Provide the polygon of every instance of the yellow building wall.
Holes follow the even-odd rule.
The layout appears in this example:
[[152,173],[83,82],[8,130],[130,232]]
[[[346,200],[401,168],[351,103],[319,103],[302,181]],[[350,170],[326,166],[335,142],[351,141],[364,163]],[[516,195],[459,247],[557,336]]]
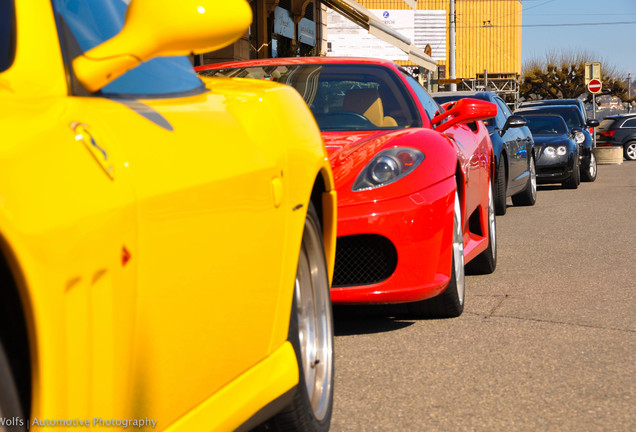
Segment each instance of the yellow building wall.
[[[522,21],[522,5],[520,0],[455,0],[456,22],[456,77],[461,78],[473,78],[487,70],[489,75],[497,73],[521,73]],[[358,0],[358,2],[368,9],[411,9],[403,0]],[[448,15],[450,0],[418,0],[417,5],[418,10],[446,10]],[[449,38],[448,27],[447,28],[447,61],[438,61],[438,65],[448,65]],[[447,26],[450,22],[447,14]],[[448,78],[448,66],[446,72]]]

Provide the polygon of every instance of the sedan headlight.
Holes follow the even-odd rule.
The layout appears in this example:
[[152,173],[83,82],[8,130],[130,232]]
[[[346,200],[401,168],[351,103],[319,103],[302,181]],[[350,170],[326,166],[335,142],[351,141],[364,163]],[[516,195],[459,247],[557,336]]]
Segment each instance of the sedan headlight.
[[383,186],[387,185],[396,181],[412,172],[424,159],[424,153],[419,150],[411,148],[402,148],[398,147],[382,151],[375,156],[361,171],[353,185],[352,191],[361,191]]
[[574,141],[578,144],[582,144],[585,140],[585,136],[583,132],[577,130],[574,134]]
[[567,154],[567,147],[565,146],[561,146],[555,147],[551,146],[547,146],[546,148],[545,146],[543,153],[548,157],[562,156]]

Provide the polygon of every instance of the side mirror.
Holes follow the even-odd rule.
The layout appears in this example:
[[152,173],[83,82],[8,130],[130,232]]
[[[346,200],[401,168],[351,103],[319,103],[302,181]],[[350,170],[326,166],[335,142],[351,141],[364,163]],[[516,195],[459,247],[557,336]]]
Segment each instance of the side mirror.
[[[435,126],[437,131],[442,132],[457,124],[465,124],[474,122],[478,120],[484,120],[490,118],[495,117],[497,113],[497,106],[493,103],[482,100],[469,98],[463,98],[456,102],[449,110],[434,117],[431,121]],[[441,123],[446,119],[445,123]]]
[[594,119],[588,119],[586,122],[586,126],[590,127],[594,127],[592,128],[599,126],[600,122],[598,120]]
[[507,118],[505,123],[502,129],[499,133],[502,135],[509,129],[512,128],[517,128],[525,126],[527,123],[526,119],[524,117],[517,115],[512,115]]
[[246,0],[225,0],[221,2],[213,0],[132,0],[128,7],[123,28],[119,34],[79,56],[73,60],[73,69],[78,79],[87,90],[95,92],[136,66],[157,56],[171,56],[203,53],[216,50],[231,44],[247,31],[252,18],[251,8]]

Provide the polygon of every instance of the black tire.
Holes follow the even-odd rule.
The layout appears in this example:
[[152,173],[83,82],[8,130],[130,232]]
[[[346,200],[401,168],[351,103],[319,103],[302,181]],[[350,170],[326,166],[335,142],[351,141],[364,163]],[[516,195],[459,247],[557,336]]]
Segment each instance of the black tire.
[[578,158],[573,169],[570,177],[562,183],[563,188],[570,189],[577,189],[580,183],[580,171],[579,167]]
[[0,418],[5,419],[5,426],[0,426],[0,432],[9,431],[26,431],[28,420],[23,417],[17,389],[10,367],[8,360],[5,354],[4,349],[0,343]]
[[635,161],[636,159],[636,141],[630,141],[624,145],[624,158],[629,161]]
[[451,275],[449,283],[445,291],[441,294],[433,298],[417,302],[407,304],[408,313],[418,318],[426,317],[439,318],[449,318],[456,317],[462,314],[464,308],[465,286],[464,258],[463,239],[463,230],[461,209],[457,192],[455,195],[453,233],[453,250],[451,264]]
[[512,196],[512,201],[515,206],[533,206],[536,202],[537,191],[536,168],[534,158],[530,155],[529,166],[529,176],[527,184],[525,189],[519,193]]
[[590,160],[586,167],[581,167],[581,177],[582,181],[587,182],[594,182],[597,177],[597,162],[595,156],[592,151],[590,155]]
[[334,332],[329,283],[320,223],[314,207],[310,202],[306,218],[296,278],[290,323],[289,338],[297,357],[299,372],[299,382],[292,403],[272,419],[272,425],[280,431],[325,432],[329,430],[333,407],[334,368],[333,341]]
[[489,192],[488,219],[488,247],[471,261],[466,264],[466,271],[470,274],[490,274],[495,271],[497,263],[497,247],[496,222],[493,200],[492,186]]
[[506,160],[502,153],[499,159],[499,163],[496,168],[496,171],[494,184],[495,214],[501,216],[506,214],[507,208],[506,202],[507,200],[507,193],[506,170],[505,166]]

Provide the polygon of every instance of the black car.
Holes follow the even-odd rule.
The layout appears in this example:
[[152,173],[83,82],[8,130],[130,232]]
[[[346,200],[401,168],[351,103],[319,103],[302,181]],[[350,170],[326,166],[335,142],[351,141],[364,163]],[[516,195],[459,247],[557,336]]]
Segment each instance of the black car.
[[573,105],[578,107],[582,115],[587,122],[587,116],[585,107],[584,102],[580,99],[576,99],[572,98],[570,99],[555,99],[537,100],[533,100],[522,102],[519,106],[519,108],[523,108],[540,106],[553,105]]
[[597,173],[597,164],[595,156],[593,152],[593,138],[587,129],[595,127],[599,125],[598,120],[592,119],[585,120],[584,114],[582,114],[578,106],[572,104],[570,105],[552,105],[530,106],[517,109],[515,113],[523,116],[533,114],[551,114],[560,115],[565,121],[570,131],[574,136],[576,143],[581,145],[580,154],[581,162],[580,160],[581,180],[591,182],[596,181]]
[[485,100],[496,104],[498,108],[497,117],[484,121],[489,131],[496,160],[495,185],[495,210],[497,215],[504,215],[507,209],[506,204],[507,197],[511,196],[514,205],[533,205],[536,201],[536,177],[535,162],[533,158],[533,140],[531,132],[525,125],[525,121],[522,117],[514,115],[503,100],[493,92],[438,92],[431,95],[441,105],[467,97]]
[[636,160],[636,114],[624,114],[605,117],[597,129],[597,146],[622,146],[625,159],[631,161]]
[[562,183],[563,188],[576,189],[580,183],[579,154],[581,147],[575,141],[574,134],[561,116],[545,114],[531,114],[525,116],[528,126],[534,136],[537,177],[538,183]]

